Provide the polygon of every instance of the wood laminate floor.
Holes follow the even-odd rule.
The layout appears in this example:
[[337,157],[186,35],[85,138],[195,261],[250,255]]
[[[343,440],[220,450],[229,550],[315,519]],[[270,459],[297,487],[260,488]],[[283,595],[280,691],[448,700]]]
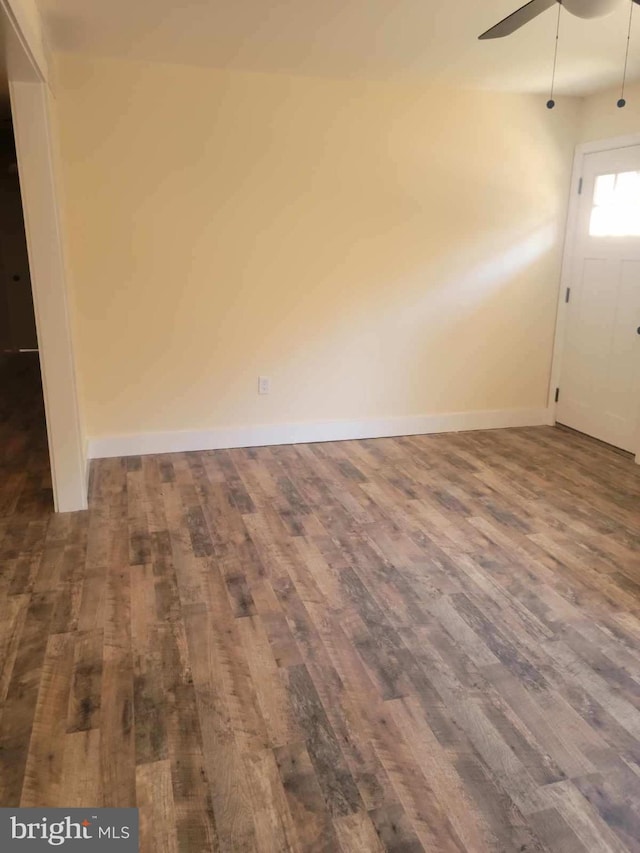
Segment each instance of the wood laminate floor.
[[640,851],[640,471],[629,457],[566,430],[542,428],[107,460],[93,463],[90,512],[54,517],[46,504],[42,460],[3,424],[0,528],[0,806],[139,806],[143,853],[271,851],[505,851]]

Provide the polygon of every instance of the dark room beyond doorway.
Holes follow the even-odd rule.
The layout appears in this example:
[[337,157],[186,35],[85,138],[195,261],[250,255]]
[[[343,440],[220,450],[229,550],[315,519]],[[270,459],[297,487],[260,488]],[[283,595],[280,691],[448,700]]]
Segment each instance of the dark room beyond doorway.
[[3,117],[0,121],[0,522],[9,519],[29,519],[53,509],[51,478],[35,318],[13,131],[10,118]]

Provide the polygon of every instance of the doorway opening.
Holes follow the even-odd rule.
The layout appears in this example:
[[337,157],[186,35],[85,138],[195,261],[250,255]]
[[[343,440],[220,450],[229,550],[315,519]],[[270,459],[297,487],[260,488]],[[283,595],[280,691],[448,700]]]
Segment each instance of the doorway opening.
[[[58,155],[53,124],[55,105],[55,93],[39,15],[22,15],[22,4],[0,0],[0,97],[4,92],[4,102],[9,103],[14,134],[20,190],[28,250],[28,264],[35,315],[38,353],[15,353],[15,349],[32,349],[11,341],[11,353],[4,355],[0,348],[0,360],[4,368],[19,354],[27,357],[19,362],[25,365],[16,393],[25,395],[28,376],[36,383],[40,377],[46,420],[46,432],[50,470],[48,475],[44,452],[40,456],[40,467],[35,465],[36,456],[31,458],[32,472],[26,477],[31,503],[46,499],[51,509],[49,495],[53,495],[53,509],[59,513],[87,509],[87,475],[86,452],[79,407],[71,326],[67,301],[68,279],[64,255],[63,226],[56,169]],[[0,483],[0,504],[9,492],[3,490],[4,483]],[[40,363],[40,376],[33,366],[37,355]],[[43,422],[32,418],[30,425]],[[31,447],[39,446],[33,437]],[[35,404],[32,413],[39,411]]]
[[0,103],[0,518],[32,518],[54,509],[50,463],[34,306],[14,136],[8,93],[5,86]]

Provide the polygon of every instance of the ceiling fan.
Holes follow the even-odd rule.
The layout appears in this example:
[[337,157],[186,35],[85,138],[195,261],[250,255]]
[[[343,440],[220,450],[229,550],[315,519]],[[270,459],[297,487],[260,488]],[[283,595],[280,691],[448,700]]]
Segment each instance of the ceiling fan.
[[[484,33],[479,36],[479,40],[501,38],[511,34],[547,10],[559,3],[570,13],[580,18],[592,18],[603,17],[614,11],[619,4],[619,0],[530,0],[530,1]],[[632,1],[640,5],[640,0]]]

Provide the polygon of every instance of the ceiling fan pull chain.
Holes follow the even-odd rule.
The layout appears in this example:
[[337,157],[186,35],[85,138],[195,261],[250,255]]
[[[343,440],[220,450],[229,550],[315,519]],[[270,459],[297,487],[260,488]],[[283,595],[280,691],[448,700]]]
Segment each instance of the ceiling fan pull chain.
[[554,94],[557,63],[559,43],[560,22],[562,9],[562,2],[559,0],[558,5],[558,10],[554,57],[550,97],[546,105],[548,109],[553,109],[555,106]]
[[626,51],[622,84],[621,96],[617,103],[618,108],[622,108],[626,106],[626,101],[624,97],[625,91],[630,46],[630,42],[632,27],[634,8],[635,5],[634,0],[631,0],[631,6],[628,29]]

